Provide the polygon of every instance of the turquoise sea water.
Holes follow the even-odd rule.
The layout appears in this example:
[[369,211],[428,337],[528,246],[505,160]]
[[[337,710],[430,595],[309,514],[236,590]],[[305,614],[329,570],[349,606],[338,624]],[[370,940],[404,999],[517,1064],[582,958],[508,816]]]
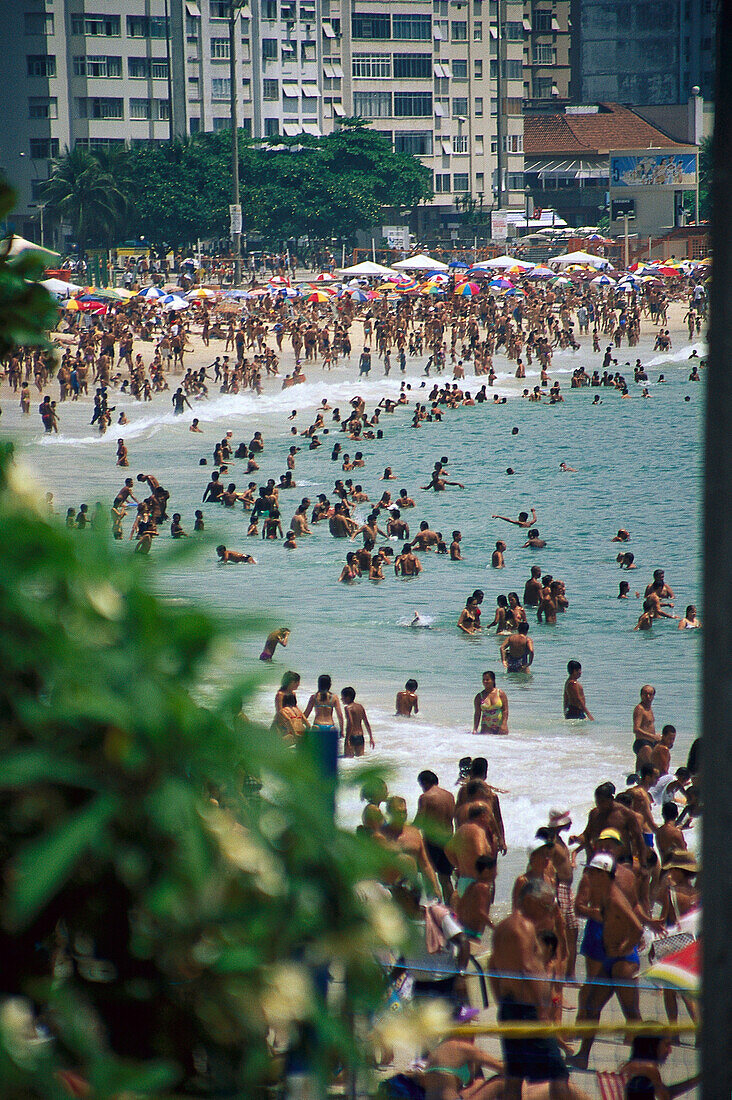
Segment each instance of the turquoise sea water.
[[[692,601],[701,607],[699,540],[703,387],[687,383],[689,347],[667,356],[644,355],[653,381],[662,369],[668,380],[643,401],[636,386],[629,402],[610,390],[569,391],[567,373],[582,360],[595,369],[598,357],[557,355],[553,372],[566,386],[564,405],[527,404],[499,373],[499,392],[510,394],[506,406],[479,406],[446,413],[443,422],[412,429],[409,409],[382,418],[384,441],[354,445],[333,430],[319,451],[300,451],[295,472],[297,489],[281,495],[284,527],[302,497],[331,492],[334,478],[352,476],[376,502],[384,489],[407,489],[418,505],[404,514],[414,533],[424,518],[449,541],[453,528],[462,530],[463,563],[423,553],[424,572],[417,579],[338,584],[345,552],[358,544],[332,539],[323,523],[291,553],[278,542],[246,539],[247,514],[205,504],[207,531],[231,547],[254,553],[258,566],[219,567],[209,542],[197,561],[162,571],[159,584],[172,596],[196,597],[229,611],[262,612],[293,629],[288,650],[278,652],[252,714],[270,716],[276,680],[287,667],[303,674],[299,700],[304,705],[320,671],[332,674],[335,690],[352,683],[371,718],[378,749],[373,757],[393,769],[392,789],[406,795],[413,810],[418,792],[416,774],[431,766],[447,786],[456,783],[458,758],[468,754],[488,756],[490,781],[509,792],[503,799],[509,845],[525,845],[552,806],[571,807],[579,824],[590,805],[594,786],[608,778],[621,786],[633,763],[631,714],[643,682],[655,684],[657,725],[672,721],[679,730],[673,766],[683,763],[698,726],[700,637],[663,621],[649,634],[633,632],[641,601],[616,599],[621,578],[642,592],[656,567],[664,567],[680,615]],[[167,394],[148,407],[117,397],[131,419],[122,431],[130,449],[130,471],[115,468],[116,428],[100,441],[89,426],[88,405],[61,405],[61,435],[43,438],[36,412],[25,425],[6,396],[3,423],[20,445],[43,490],[51,489],[59,512],[82,501],[111,503],[125,473],[153,472],[172,494],[168,512],[180,511],[188,531],[211,470],[213,445],[230,428],[237,443],[261,427],[267,444],[255,479],[280,478],[291,439],[285,416],[296,403],[303,429],[323,395],[343,409],[353,392],[364,394],[369,410],[380,396],[398,392],[400,378],[322,381],[319,367],[311,384],[260,398],[218,396],[196,407],[205,435],[189,433],[190,416],[173,418]],[[490,623],[497,592],[522,591],[533,563],[566,582],[570,608],[555,626],[540,625],[529,615],[536,656],[531,677],[504,675],[493,634],[467,639],[454,626],[467,594],[484,588],[483,620]],[[472,737],[472,700],[486,668],[495,669],[510,702],[509,738]],[[562,687],[570,657],[583,662],[583,683],[595,723],[566,722],[561,715]],[[490,518],[493,512],[514,515],[534,505],[546,550],[521,549],[525,532]],[[420,715],[410,720],[393,718],[394,695],[410,676],[419,680]],[[420,491],[436,459],[448,455],[450,476],[467,487],[437,494]],[[612,536],[619,527],[629,528],[638,570],[620,573]],[[367,468],[345,475],[329,453],[336,438],[347,451],[363,450]],[[238,670],[259,665],[260,639],[241,645],[235,655]],[[497,537],[507,542],[505,570],[486,568]],[[406,625],[415,609],[431,620],[431,628],[413,630]],[[355,822],[359,803],[350,794],[341,805],[345,819]],[[234,459],[230,477],[242,489],[250,479]],[[398,477],[391,483],[377,480],[388,463]],[[408,378],[415,391],[422,380],[413,367]],[[578,472],[561,474],[561,460]],[[599,391],[603,404],[590,407]],[[118,552],[132,552],[126,540]]]

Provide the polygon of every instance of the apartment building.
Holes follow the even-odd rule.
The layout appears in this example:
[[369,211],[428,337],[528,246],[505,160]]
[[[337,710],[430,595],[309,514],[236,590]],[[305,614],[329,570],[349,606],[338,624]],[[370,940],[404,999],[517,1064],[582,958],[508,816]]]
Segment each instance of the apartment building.
[[524,52],[524,109],[529,112],[562,109],[570,100],[571,54],[572,29],[571,16],[571,0],[524,0],[523,25],[525,33]]
[[[240,5],[235,34],[235,66],[239,125],[253,137],[330,133],[342,118],[357,115],[366,119],[399,150],[419,156],[432,173],[435,199],[424,211],[420,228],[445,229],[461,207],[523,207],[523,107],[527,24],[525,0],[249,0]],[[230,122],[230,2],[226,0],[21,0],[0,6],[0,36],[15,47],[5,51],[7,76],[14,93],[1,106],[0,165],[19,188],[16,229],[38,236],[40,190],[54,155],[68,146],[102,150],[128,143],[169,140],[170,136],[229,128]],[[562,0],[546,0],[545,6],[555,9]]]

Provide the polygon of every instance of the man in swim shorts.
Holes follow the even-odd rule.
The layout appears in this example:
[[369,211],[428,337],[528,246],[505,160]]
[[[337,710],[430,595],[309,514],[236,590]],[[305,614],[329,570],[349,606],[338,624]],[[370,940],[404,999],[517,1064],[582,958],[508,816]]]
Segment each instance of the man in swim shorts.
[[567,666],[568,678],[564,685],[563,706],[565,719],[594,720],[587,707],[583,687],[578,683],[582,673],[581,663],[575,660],[570,660]]
[[453,819],[455,811],[455,800],[452,793],[440,787],[438,777],[432,770],[424,770],[418,774],[418,782],[423,792],[419,799],[414,824],[422,832],[428,855],[438,877],[444,901],[449,905],[452,892],[452,865],[443,848],[453,834]]
[[[551,1017],[551,983],[544,962],[536,927],[556,905],[553,892],[547,883],[533,878],[523,886],[517,900],[517,908],[495,928],[493,939],[493,949],[489,964],[492,973],[491,984],[498,1006],[498,1018],[500,1022],[550,1021]],[[568,1100],[570,1095],[568,1072],[557,1041],[554,1037],[532,1038],[502,1038],[501,1042],[506,1071],[505,1100],[520,1100],[524,1081],[549,1082],[549,1100]]]
[[517,631],[508,636],[502,644],[500,650],[502,662],[507,672],[516,673],[528,673],[534,657],[534,649],[533,642],[529,637],[529,624],[525,620],[518,624]]

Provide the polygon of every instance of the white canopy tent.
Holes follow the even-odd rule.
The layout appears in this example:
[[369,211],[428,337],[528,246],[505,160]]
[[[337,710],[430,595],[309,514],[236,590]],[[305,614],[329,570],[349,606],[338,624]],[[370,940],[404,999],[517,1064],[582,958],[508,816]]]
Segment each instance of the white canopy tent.
[[[9,247],[7,251],[8,258],[13,259],[28,253],[37,253],[41,259],[49,265],[60,258],[60,254],[43,246],[31,242],[24,238],[14,234],[11,238]],[[5,248],[4,241],[2,247]]]
[[504,255],[487,260],[475,263],[473,267],[479,269],[483,268],[491,270],[508,270],[512,268],[517,267],[523,270],[530,271],[535,265],[532,263],[520,260],[505,254]]
[[340,269],[342,274],[354,276],[393,276],[395,271],[372,261],[364,261],[355,265],[345,268]]
[[393,265],[395,269],[406,271],[437,271],[446,272],[449,270],[448,265],[425,254],[419,254],[397,262]]
[[586,265],[591,266],[599,270],[611,266],[608,260],[604,257],[594,255],[580,251],[552,257],[546,262],[550,265],[554,265],[561,268],[573,265]]
[[84,288],[79,285],[55,278],[50,278],[41,281],[41,285],[45,287],[53,296],[59,299],[65,299]]

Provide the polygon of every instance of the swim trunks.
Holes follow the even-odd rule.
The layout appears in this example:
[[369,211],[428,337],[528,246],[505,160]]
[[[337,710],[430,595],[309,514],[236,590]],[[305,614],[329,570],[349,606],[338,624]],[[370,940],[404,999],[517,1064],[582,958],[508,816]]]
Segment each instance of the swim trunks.
[[574,907],[574,897],[570,883],[562,882],[557,882],[557,899],[559,907],[567,929],[578,930],[579,924]]
[[580,954],[601,963],[604,972],[608,978],[612,978],[612,968],[618,961],[626,961],[639,966],[639,955],[637,947],[627,955],[622,957],[612,957],[607,954],[605,949],[602,923],[589,918],[587,921],[580,949]]
[[351,746],[354,750],[358,749],[363,748],[365,744],[365,740],[363,735],[357,735],[351,735],[348,740]]
[[646,747],[653,748],[654,742],[644,738],[637,738],[634,742],[632,747],[632,751],[637,755],[641,749]]
[[650,849],[653,849],[654,845],[654,833],[644,833],[643,835],[646,846]]
[[[501,1043],[507,1076],[530,1081],[543,1081],[566,1080],[569,1075],[556,1039],[552,1037],[514,1039],[501,1037]],[[509,995],[501,998],[498,1010],[498,1021],[503,1022],[515,1022],[538,1021],[538,1014],[536,1006],[519,1002]]]
[[506,668],[508,672],[521,672],[528,667],[528,653],[525,653],[518,657],[514,657],[508,654],[506,660]]
[[261,652],[259,660],[264,661],[268,661],[272,660],[273,654],[266,649]]
[[431,841],[425,840],[426,848],[431,863],[438,875],[452,875],[453,867],[441,846]]
[[565,719],[586,719],[586,714],[582,708],[572,705],[565,706]]

